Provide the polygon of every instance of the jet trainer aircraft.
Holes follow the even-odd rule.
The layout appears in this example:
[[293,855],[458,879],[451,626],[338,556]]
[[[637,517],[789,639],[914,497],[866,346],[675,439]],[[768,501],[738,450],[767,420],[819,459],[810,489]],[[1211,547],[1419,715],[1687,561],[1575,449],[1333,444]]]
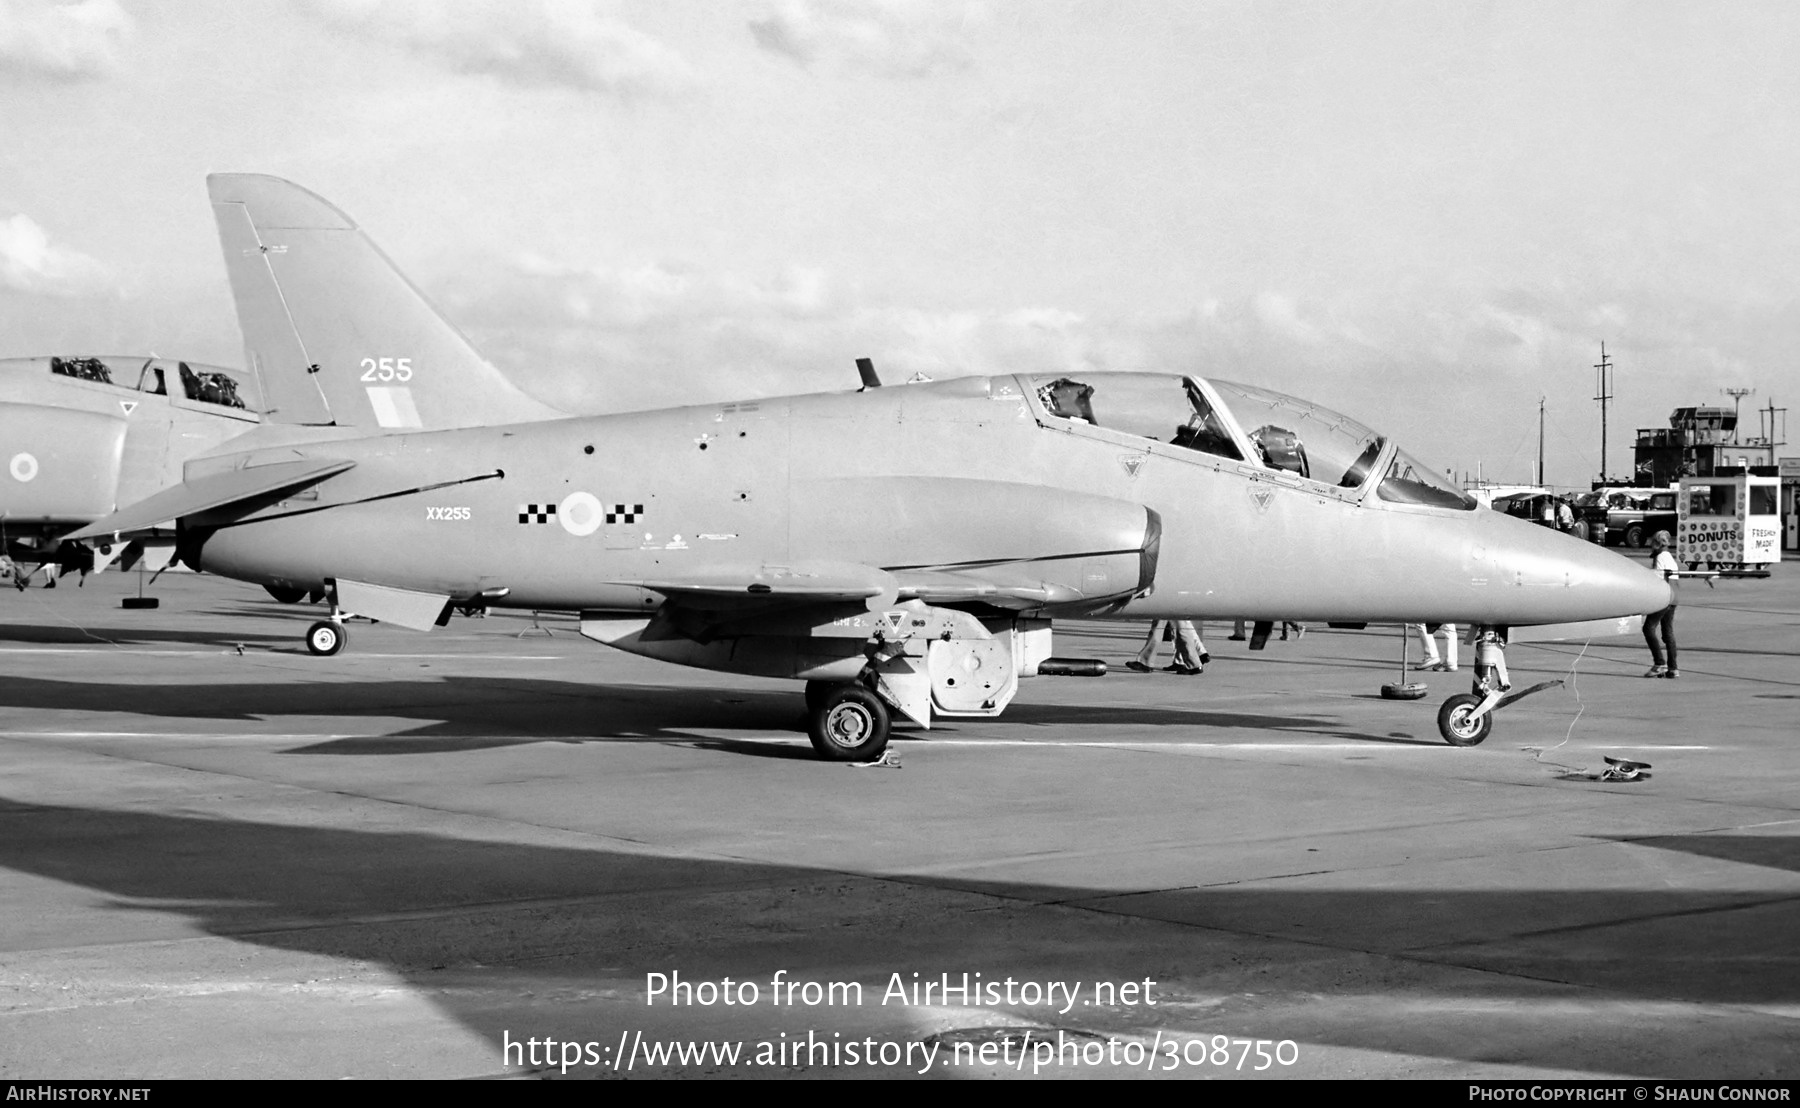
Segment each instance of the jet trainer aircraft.
[[[334,617],[308,629],[309,650],[336,653],[350,612],[424,630],[472,604],[579,612],[583,635],[619,649],[684,665],[805,681],[812,744],[826,759],[871,759],[886,747],[892,711],[926,727],[937,717],[995,717],[1050,657],[1055,617],[1458,622],[1480,629],[1476,691],[1445,702],[1439,726],[1453,744],[1481,742],[1509,686],[1502,650],[1510,628],[1639,615],[1667,606],[1669,589],[1655,574],[1606,550],[1485,510],[1387,438],[1347,417],[1282,393],[1194,374],[1040,371],[556,420],[507,385],[442,321],[397,335],[336,292],[345,273],[367,285],[392,266],[341,211],[278,178],[223,174],[208,179],[241,318],[260,318],[252,363],[278,355],[311,371],[318,404],[281,404],[257,432],[187,466],[184,482],[78,532],[91,537],[176,519],[181,557],[191,566],[273,587],[330,591]],[[393,271],[393,302],[415,305],[418,293]]]
[[249,431],[261,422],[257,398],[230,372],[217,367],[144,356],[16,358],[0,360],[0,451],[7,468],[0,480],[0,550],[17,564],[101,569],[122,553],[128,564],[141,554],[152,568],[161,568],[173,552],[173,536],[136,535],[130,554],[121,546],[108,545],[97,553],[78,543],[62,543],[64,534],[180,480],[182,463]]

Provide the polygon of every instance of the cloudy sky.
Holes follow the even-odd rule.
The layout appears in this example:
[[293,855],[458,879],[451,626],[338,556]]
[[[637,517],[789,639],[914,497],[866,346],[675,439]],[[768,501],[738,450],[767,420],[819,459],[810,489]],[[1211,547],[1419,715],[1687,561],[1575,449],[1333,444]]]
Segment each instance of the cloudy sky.
[[0,356],[143,351],[235,366],[244,362],[202,180],[209,171],[271,172],[310,187],[350,213],[493,361],[552,404],[595,412],[850,386],[855,356],[872,355],[885,375],[1154,369],[1211,374],[1306,395],[1388,431],[1438,466],[1524,480],[1536,450],[1538,399],[1546,398],[1550,481],[1582,484],[1600,468],[1593,368],[1603,340],[1617,365],[1609,461],[1627,472],[1631,429],[1662,424],[1674,405],[1720,402],[1722,386],[1757,388],[1754,404],[1800,400],[1800,7],[1789,0],[1407,2],[924,0],[176,0],[0,0]]

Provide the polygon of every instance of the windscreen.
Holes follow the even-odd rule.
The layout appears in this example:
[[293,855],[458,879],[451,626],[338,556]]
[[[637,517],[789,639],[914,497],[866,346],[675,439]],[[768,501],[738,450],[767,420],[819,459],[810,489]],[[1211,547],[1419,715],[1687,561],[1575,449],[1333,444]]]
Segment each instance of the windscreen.
[[1386,501],[1468,510],[1478,507],[1478,502],[1451,482],[1448,477],[1437,473],[1404,451],[1397,451],[1377,490],[1378,497]]

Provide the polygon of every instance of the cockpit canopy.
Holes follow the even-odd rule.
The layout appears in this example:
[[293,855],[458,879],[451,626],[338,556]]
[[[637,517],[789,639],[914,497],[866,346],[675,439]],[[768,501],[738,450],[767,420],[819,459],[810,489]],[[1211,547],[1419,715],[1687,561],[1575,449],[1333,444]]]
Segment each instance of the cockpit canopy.
[[1238,460],[1244,456],[1210,402],[1195,384],[1178,376],[1126,373],[1097,375],[1081,378],[1035,378],[1032,383],[1047,412],[1056,416]]
[[197,402],[250,411],[259,410],[257,399],[245,380],[219,367],[164,359],[123,356],[103,356],[61,357],[48,358],[51,374],[127,388],[154,395],[180,395]]
[[1029,378],[1030,385],[1049,416],[1105,428],[1292,475],[1345,490],[1360,490],[1377,475],[1376,494],[1384,501],[1466,510],[1475,509],[1476,500],[1360,422],[1305,400],[1261,388],[1218,380],[1160,374],[1109,374]]

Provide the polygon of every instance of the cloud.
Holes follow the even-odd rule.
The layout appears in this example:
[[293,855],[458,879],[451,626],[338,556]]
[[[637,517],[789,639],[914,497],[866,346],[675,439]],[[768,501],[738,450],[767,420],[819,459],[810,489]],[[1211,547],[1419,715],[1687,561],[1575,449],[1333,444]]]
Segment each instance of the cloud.
[[825,311],[832,295],[824,271],[795,265],[763,276],[724,271],[710,272],[683,263],[655,262],[627,269],[569,265],[526,254],[514,260],[509,269],[510,279],[495,288],[499,298],[479,306],[486,313],[502,312],[565,325],[635,329],[731,316],[785,318],[801,318]]
[[118,50],[133,31],[133,22],[115,0],[83,0],[73,3],[46,2],[42,0],[0,0],[0,71],[17,70],[64,80],[79,80],[104,76],[116,67]]
[[975,57],[964,40],[968,30],[984,21],[983,8],[976,4],[933,3],[928,0],[775,0],[766,16],[749,21],[748,27],[758,46],[806,68],[895,77],[914,77],[972,69]]
[[32,294],[65,297],[105,295],[118,290],[116,275],[103,263],[82,253],[52,244],[46,232],[25,214],[17,214],[0,223],[0,287]]
[[487,356],[553,403],[580,410],[621,410],[854,387],[854,358],[873,355],[885,381],[1020,371],[1046,372],[1103,367],[1125,355],[1077,314],[1053,307],[1031,307],[1001,311],[946,310],[862,303],[851,286],[823,269],[799,266],[752,274],[668,261],[622,267],[571,265],[529,255],[503,263],[462,266],[438,293],[446,311]]
[[348,34],[373,36],[399,46],[454,71],[487,76],[520,86],[565,87],[626,97],[669,95],[684,91],[698,82],[694,70],[678,53],[661,42],[606,14],[607,6],[586,0],[457,0],[448,4],[430,0],[312,0],[311,9],[328,24]]

